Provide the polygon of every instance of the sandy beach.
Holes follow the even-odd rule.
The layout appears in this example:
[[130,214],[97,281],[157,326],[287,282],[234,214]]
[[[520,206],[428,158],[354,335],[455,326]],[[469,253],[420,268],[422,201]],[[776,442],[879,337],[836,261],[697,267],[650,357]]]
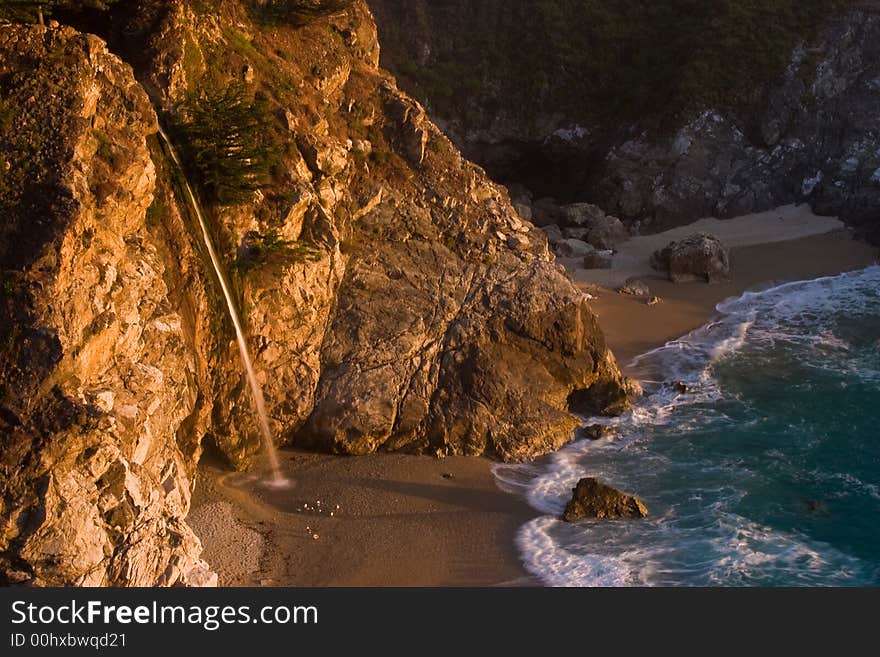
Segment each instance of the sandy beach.
[[662,301],[650,307],[643,300],[583,281],[590,275],[584,270],[579,284],[595,297],[590,303],[598,316],[608,342],[625,373],[636,375],[628,369],[629,362],[636,356],[681,336],[702,325],[714,315],[716,304],[727,298],[740,295],[747,290],[765,288],[786,282],[827,276],[862,268],[877,261],[878,249],[865,243],[853,240],[845,230],[787,241],[731,248],[730,255],[732,276],[730,281],[711,285],[703,283],[676,284],[664,279],[655,272],[642,278]]
[[539,584],[522,569],[513,541],[517,527],[538,514],[519,498],[498,489],[488,459],[451,457],[440,460],[425,456],[379,454],[360,457],[341,457],[290,450],[280,451],[285,476],[291,479],[290,487],[276,490],[262,485],[254,475],[228,472],[218,461],[209,459],[202,465],[189,521],[205,545],[204,557],[218,572],[221,586],[516,586]]
[[[347,458],[284,450],[281,454],[290,487],[276,490],[263,486],[254,475],[228,472],[216,459],[203,459],[189,520],[205,546],[204,558],[219,572],[221,585],[306,586],[368,585],[477,586],[539,585],[523,568],[513,541],[518,527],[537,514],[521,499],[498,488],[487,459],[423,457],[389,454]],[[720,222],[711,219],[661,234],[635,238],[622,245],[611,270],[569,269],[574,280],[595,298],[592,303],[609,342],[624,370],[633,357],[701,326],[714,314],[717,302],[752,288],[840,273],[863,267],[877,261],[877,249],[853,240],[838,220],[811,215],[806,207],[791,206],[769,213]],[[670,241],[701,230],[718,235],[731,249],[731,281],[720,284],[673,284],[661,278],[646,265],[649,254]],[[643,299],[621,295],[613,289],[633,274],[643,278],[662,302],[648,307]]]

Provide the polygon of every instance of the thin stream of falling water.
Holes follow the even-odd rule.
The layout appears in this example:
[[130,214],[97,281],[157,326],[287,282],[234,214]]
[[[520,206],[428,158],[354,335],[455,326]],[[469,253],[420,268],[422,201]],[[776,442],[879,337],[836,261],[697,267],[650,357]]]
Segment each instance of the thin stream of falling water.
[[256,378],[241,322],[234,303],[233,298],[219,259],[212,242],[199,204],[186,177],[176,152],[165,132],[159,126],[159,134],[166,146],[170,155],[181,174],[182,182],[190,203],[198,219],[204,242],[208,252],[216,275],[219,280],[231,320],[232,320],[242,361],[245,367],[248,382],[254,400],[265,450],[269,463],[273,481],[277,484],[283,483],[280,466],[268,422],[262,390]]

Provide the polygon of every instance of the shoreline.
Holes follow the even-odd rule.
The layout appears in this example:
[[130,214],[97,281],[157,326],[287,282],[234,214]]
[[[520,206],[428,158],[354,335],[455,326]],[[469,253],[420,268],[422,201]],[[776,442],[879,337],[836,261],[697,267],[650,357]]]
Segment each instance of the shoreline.
[[[526,571],[514,541],[522,524],[542,514],[529,506],[521,496],[503,491],[495,480],[490,459],[466,457],[437,458],[386,453],[355,457],[344,457],[281,449],[283,473],[293,481],[289,488],[272,489],[261,484],[253,474],[230,472],[208,455],[203,458],[188,520],[205,546],[203,556],[220,575],[220,586],[541,586],[541,582]],[[641,276],[663,302],[649,307],[643,299],[622,295],[590,279],[609,276],[609,270],[568,270],[580,288],[596,297],[590,302],[624,373],[638,376],[629,363],[634,357],[702,326],[713,316],[718,302],[752,289],[861,269],[877,261],[878,249],[852,239],[844,229],[786,239],[782,236],[755,243],[746,242],[731,249],[731,281],[712,285],[701,283],[673,284],[654,274]],[[742,230],[734,222],[729,230]],[[819,232],[830,225],[819,223]]]
[[579,276],[578,286],[595,297],[589,302],[597,314],[608,344],[625,374],[632,376],[639,374],[630,367],[632,358],[680,337],[703,325],[715,315],[717,304],[728,298],[739,296],[751,289],[764,289],[788,282],[841,274],[866,267],[878,260],[878,248],[851,238],[847,231],[835,231],[786,241],[735,247],[730,250],[731,280],[723,283],[672,283],[655,272],[649,276],[639,276],[662,301],[649,307],[644,299],[620,294],[614,290],[588,282]]

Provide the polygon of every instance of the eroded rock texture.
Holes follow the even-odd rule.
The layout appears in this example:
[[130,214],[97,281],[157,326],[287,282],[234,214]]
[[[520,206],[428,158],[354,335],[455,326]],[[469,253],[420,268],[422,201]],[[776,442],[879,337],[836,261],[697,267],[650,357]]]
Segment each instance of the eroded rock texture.
[[[556,67],[555,77],[546,70],[553,57],[563,57],[579,50],[560,51],[583,33],[568,34],[568,39],[550,39],[537,28],[552,17],[564,27],[572,22],[561,2],[548,2],[538,6],[469,0],[441,3],[374,0],[384,35],[393,40],[386,49],[386,64],[429,101],[451,136],[476,160],[507,181],[519,181],[531,186],[538,195],[551,194],[567,201],[590,201],[641,232],[654,232],[709,216],[725,218],[805,201],[819,214],[838,215],[873,243],[880,243],[880,144],[877,117],[880,112],[880,11],[876,2],[827,3],[815,11],[811,29],[792,29],[792,39],[773,39],[761,49],[749,48],[748,39],[725,32],[721,35],[751,63],[726,68],[722,59],[694,72],[701,56],[695,52],[666,62],[673,86],[704,77],[688,96],[704,93],[723,79],[725,88],[740,89],[736,97],[723,102],[710,93],[684,110],[661,103],[633,104],[609,116],[588,116],[596,101],[608,101],[607,92],[587,102],[592,89],[578,89],[577,66]],[[589,62],[580,61],[580,79],[594,79],[599,89],[603,71],[614,81],[632,69],[634,58],[614,60],[616,50],[612,36]],[[682,36],[683,24],[666,27],[642,14],[637,20],[643,31],[673,29],[675,34],[658,33],[649,43]],[[508,39],[517,29],[548,44],[544,58],[532,65],[538,48],[524,48],[521,40]],[[694,36],[711,31],[737,15],[720,9]],[[634,68],[646,74],[642,84],[625,85],[619,91],[652,87],[649,62]],[[454,94],[460,79],[476,78],[476,94]],[[482,50],[479,65],[468,67],[456,53]],[[510,25],[516,11],[532,12],[527,29]],[[767,50],[786,49],[780,65],[768,66]],[[504,28],[484,35],[474,26],[493,22]],[[535,103],[508,101],[523,92]],[[780,26],[792,18],[779,14],[775,20]],[[736,6],[736,11],[748,15],[750,9]],[[546,102],[549,95],[557,95],[557,102]]]
[[877,123],[880,101],[880,15],[875,7],[864,5],[829,23],[817,40],[793,51],[787,72],[762,90],[761,99],[752,111],[738,114],[710,111],[687,123],[668,139],[656,139],[644,133],[612,150],[606,159],[604,177],[596,184],[604,206],[631,218],[650,218],[655,227],[669,226],[705,216],[728,216],[764,210],[791,202],[808,202],[818,213],[839,215],[876,243],[879,238],[877,217],[880,206],[880,134]]
[[198,559],[199,541],[184,523],[199,449],[197,436],[176,431],[196,408],[195,362],[185,339],[182,318],[164,278],[166,263],[144,220],[153,197],[155,170],[145,139],[157,126],[148,100],[126,67],[96,38],[65,29],[0,26],[0,82],[5,125],[0,137],[0,217],[0,258],[3,280],[0,326],[0,435],[3,468],[0,539],[7,579],[47,584],[108,585],[147,585],[206,580],[207,568]]
[[648,510],[642,501],[635,497],[621,492],[593,478],[581,478],[572,492],[572,498],[567,504],[563,514],[563,519],[568,522],[572,522],[586,518],[605,519],[636,518],[643,518],[648,516]]
[[350,455],[392,449],[433,454],[481,454],[508,460],[532,459],[572,439],[577,421],[568,408],[619,413],[632,389],[620,374],[584,297],[556,266],[543,233],[516,214],[505,191],[463,158],[413,101],[379,67],[375,25],[364,2],[306,20],[265,22],[248,3],[225,1],[214,6],[173,0],[123,4],[106,21],[112,56],[101,40],[66,28],[0,27],[2,101],[16,119],[0,136],[2,217],[0,247],[3,278],[0,423],[3,443],[2,564],[7,579],[54,584],[168,584],[209,582],[197,540],[184,522],[203,435],[237,468],[249,465],[261,450],[252,404],[220,297],[171,162],[151,137],[157,123],[148,95],[167,125],[183,116],[190,95],[241,85],[268,104],[272,121],[264,128],[279,144],[270,180],[241,205],[204,204],[245,321],[276,440]]
[[[179,2],[159,2],[126,19],[125,34],[139,34],[155,54],[135,68],[158,103],[173,110],[189,89],[202,89],[219,76],[227,83],[240,81],[272,100],[278,137],[289,146],[272,184],[246,205],[212,209],[229,262],[241,261],[241,244],[277,233],[309,257],[281,253],[250,266],[237,279],[273,429],[284,441],[353,455],[382,449],[447,454],[485,454],[506,459],[528,459],[570,441],[576,420],[567,412],[570,394],[593,387],[604,405],[618,405],[624,394],[620,377],[584,298],[555,266],[542,234],[516,214],[504,189],[493,184],[480,169],[467,162],[429,120],[420,106],[378,69],[378,46],[374,22],[364,2],[304,25],[274,24],[271,33],[260,29],[242,4],[223,3],[224,20]],[[221,382],[214,391],[213,438],[232,463],[245,464],[259,448],[235,350],[229,350]],[[155,62],[185,75],[162,86]],[[166,38],[156,40],[151,29],[158,24]],[[194,63],[211,61],[210,72]]]
[[666,273],[671,281],[678,283],[697,280],[709,283],[714,283],[728,280],[730,272],[729,255],[727,250],[716,236],[701,233],[689,236],[681,240],[671,242],[665,247],[654,252],[651,257],[651,265],[654,269]]

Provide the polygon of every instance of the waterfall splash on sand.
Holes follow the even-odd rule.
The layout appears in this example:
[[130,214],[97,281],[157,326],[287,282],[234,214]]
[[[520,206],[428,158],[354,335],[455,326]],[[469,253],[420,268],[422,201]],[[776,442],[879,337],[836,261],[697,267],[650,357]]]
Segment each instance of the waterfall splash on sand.
[[261,388],[257,380],[241,323],[230,289],[208,231],[200,205],[186,177],[181,163],[173,146],[163,129],[159,126],[159,134],[180,173],[183,186],[200,226],[204,243],[208,252],[216,275],[220,283],[230,317],[234,326],[237,342],[255,404],[265,450],[269,463],[273,485],[282,485],[286,483],[281,474],[280,465],[269,426]]

